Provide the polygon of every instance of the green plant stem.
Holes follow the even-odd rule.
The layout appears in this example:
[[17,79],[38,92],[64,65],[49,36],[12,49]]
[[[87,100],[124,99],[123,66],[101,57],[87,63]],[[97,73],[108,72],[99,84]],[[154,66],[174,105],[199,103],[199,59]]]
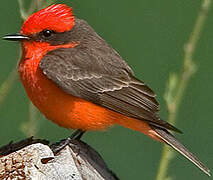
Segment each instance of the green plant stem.
[[[193,58],[194,52],[202,30],[204,26],[205,21],[210,8],[211,2],[211,0],[203,0],[201,6],[199,14],[197,19],[196,20],[195,25],[187,43],[185,44],[184,51],[183,67],[181,71],[182,71],[178,78],[178,83],[176,86],[176,90],[174,94],[170,93],[173,94],[172,101],[167,101],[168,111],[168,122],[174,125],[176,121],[176,119],[181,101],[187,86],[192,75],[195,73],[196,69],[195,62],[194,64]],[[167,174],[170,161],[174,158],[174,153],[169,146],[165,145],[163,145],[162,154],[159,167],[156,178],[156,180],[165,180],[172,179],[172,177],[168,177]]]
[[0,106],[2,105],[5,99],[9,93],[11,88],[15,81],[17,76],[17,73],[16,66],[9,74],[6,80],[1,84],[0,89]]
[[24,22],[34,11],[39,10],[44,7],[50,5],[48,4],[52,3],[52,0],[47,1],[39,0],[31,0],[31,1],[30,5],[28,9],[25,9],[24,2],[24,0],[18,0],[19,7],[20,11],[21,18]]
[[34,105],[30,102],[29,103],[29,123],[30,127],[27,132],[28,137],[31,136],[35,135],[37,132],[37,119],[36,121],[37,110]]
[[29,103],[29,116],[27,121],[21,124],[21,129],[24,134],[28,137],[35,136],[37,132],[37,118],[36,114],[37,116],[37,111],[34,105],[30,102]]
[[20,15],[22,20],[26,20],[28,16],[28,15],[24,7],[24,5],[23,0],[18,0],[19,7],[20,11]]

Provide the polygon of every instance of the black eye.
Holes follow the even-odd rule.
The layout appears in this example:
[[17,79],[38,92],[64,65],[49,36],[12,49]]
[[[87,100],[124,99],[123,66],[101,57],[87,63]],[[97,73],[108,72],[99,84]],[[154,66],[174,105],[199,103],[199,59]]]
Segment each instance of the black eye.
[[43,36],[46,37],[50,37],[54,32],[55,31],[49,30],[43,30],[42,33]]

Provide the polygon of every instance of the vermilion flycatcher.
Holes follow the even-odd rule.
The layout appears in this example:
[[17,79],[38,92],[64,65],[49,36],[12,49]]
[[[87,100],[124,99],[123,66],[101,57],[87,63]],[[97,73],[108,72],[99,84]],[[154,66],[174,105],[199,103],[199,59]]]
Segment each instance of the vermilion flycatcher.
[[50,6],[35,13],[28,18],[24,23],[19,34],[4,36],[5,40],[21,41],[22,49],[22,57],[19,63],[19,71],[21,80],[31,101],[46,117],[61,126],[67,128],[77,129],[81,131],[97,130],[101,130],[116,124],[141,132],[156,140],[166,143],[178,151],[192,162],[208,175],[210,175],[208,168],[194,155],[185,148],[174,136],[170,134],[168,130],[180,131],[176,128],[168,123],[160,119],[158,112],[158,103],[155,99],[155,95],[153,91],[141,81],[135,77],[131,69],[117,52],[113,49],[90,27],[86,21],[73,17],[72,8],[62,4],[58,4]]

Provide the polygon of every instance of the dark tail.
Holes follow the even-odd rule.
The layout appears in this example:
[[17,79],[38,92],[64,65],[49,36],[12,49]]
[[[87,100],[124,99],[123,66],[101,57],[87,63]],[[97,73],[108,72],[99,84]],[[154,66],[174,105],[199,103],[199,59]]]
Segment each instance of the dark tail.
[[196,156],[192,153],[183,145],[171,134],[168,131],[157,128],[152,126],[152,129],[158,134],[160,138],[184,156],[193,163],[200,169],[209,176],[211,176],[210,171]]

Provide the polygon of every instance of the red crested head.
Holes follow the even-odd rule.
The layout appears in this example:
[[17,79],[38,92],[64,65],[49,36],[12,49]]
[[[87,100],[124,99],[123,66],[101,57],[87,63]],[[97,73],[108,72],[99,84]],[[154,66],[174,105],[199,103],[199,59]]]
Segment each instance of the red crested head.
[[31,15],[24,23],[22,27],[20,32],[24,35],[28,35],[40,32],[46,29],[51,30],[53,30],[57,32],[62,32],[66,31],[71,30],[74,24],[74,17],[72,12],[72,8],[67,6],[64,4],[55,4],[57,5],[52,5],[37,12]]

